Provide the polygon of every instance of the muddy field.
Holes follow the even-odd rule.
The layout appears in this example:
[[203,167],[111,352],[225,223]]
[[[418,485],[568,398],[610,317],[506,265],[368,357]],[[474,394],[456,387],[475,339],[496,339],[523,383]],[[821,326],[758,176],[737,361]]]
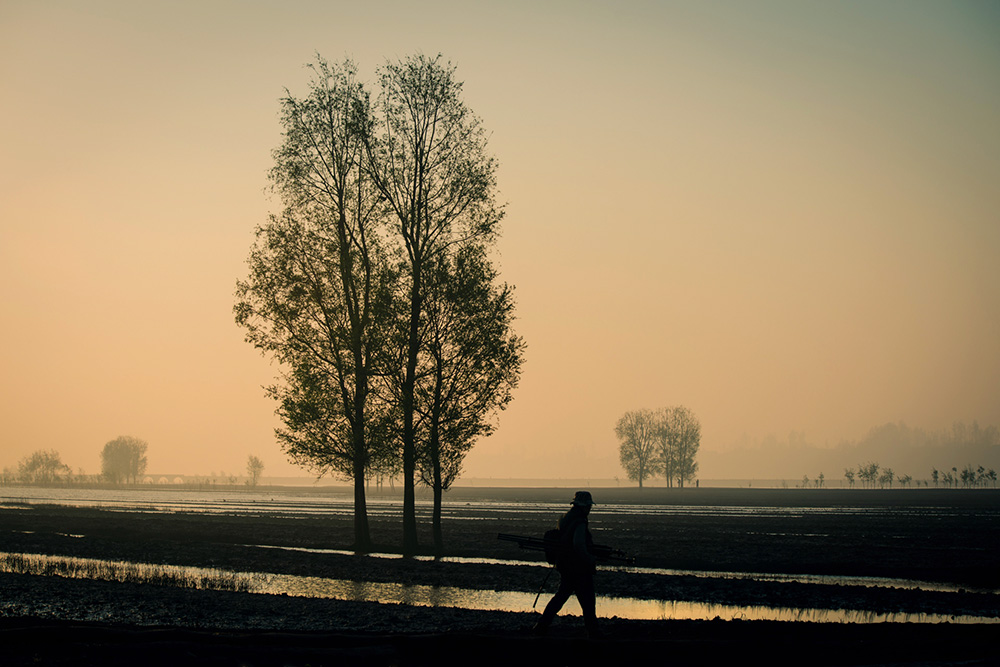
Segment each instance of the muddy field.
[[[662,654],[681,664],[710,662],[709,658],[764,656],[771,662],[822,664],[996,664],[995,625],[911,624],[856,625],[750,621],[605,620],[606,639],[587,641],[576,617],[561,617],[549,638],[528,637],[534,615],[178,589],[160,586],[0,574],[0,627],[7,664],[28,664],[38,659],[53,664],[127,664],[142,656],[209,664],[559,664],[574,655],[586,664],[623,664],[622,660]],[[607,568],[597,574],[598,595],[730,604],[1000,617],[1000,492],[986,491],[911,490],[902,491],[663,489],[593,490],[598,505],[590,518],[595,540],[634,553],[638,567],[680,570],[889,577],[952,584],[948,591],[716,578],[687,574],[661,575]],[[543,569],[519,565],[392,559],[266,548],[349,549],[353,538],[350,515],[235,511],[231,513],[143,512],[10,501],[0,507],[0,551],[95,558],[370,581],[537,592]],[[573,492],[565,490],[457,489],[448,496],[444,555],[530,561],[542,557],[495,538],[499,532],[538,536],[553,523]],[[397,505],[377,496],[372,501],[385,501],[372,516],[372,535],[382,552],[398,550],[401,534]],[[422,543],[431,542],[426,517],[421,515]]]

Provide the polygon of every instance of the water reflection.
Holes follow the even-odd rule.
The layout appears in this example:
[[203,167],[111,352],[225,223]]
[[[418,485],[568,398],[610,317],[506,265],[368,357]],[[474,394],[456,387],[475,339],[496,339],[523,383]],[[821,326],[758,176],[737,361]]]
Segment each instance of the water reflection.
[[0,552],[0,572],[34,575],[160,585],[211,590],[252,592],[267,575],[233,572],[215,569],[82,558]]
[[[996,589],[979,588],[963,585],[896,578],[832,575],[814,575],[770,573],[692,570],[640,567],[620,565],[600,565],[599,569],[658,576],[687,576],[700,578],[753,580],[777,583],[797,583],[864,587],[869,588],[890,588],[954,593],[967,592],[990,594],[1000,594]],[[442,557],[416,556],[415,560],[454,563],[536,567],[543,568],[552,567],[547,562],[539,560],[531,561],[473,557],[446,556]],[[293,551],[318,554],[356,556],[356,552],[338,549],[251,544],[243,544],[244,547]],[[401,554],[383,553],[367,553],[364,557],[390,559],[401,559]]]
[[[729,605],[684,601],[647,600],[598,596],[598,605],[601,616],[635,620],[759,620],[831,623],[1000,623],[1000,618],[954,615],[892,612],[887,613],[859,610],[840,610]],[[475,610],[529,612],[534,608],[536,594],[516,591],[492,591],[432,586],[369,582],[362,583],[350,581],[280,575],[271,575],[261,592],[305,597],[406,604],[415,606],[450,607]],[[581,617],[582,612],[575,598],[571,598],[560,612]]]
[[[233,572],[200,568],[0,552],[0,572],[146,583],[216,590],[237,590],[249,593],[399,604],[430,607],[449,607],[474,610],[529,612],[534,608],[535,594],[526,592],[477,590],[443,586],[408,585],[397,583],[364,582],[278,574]],[[636,620],[695,620],[724,619],[794,621],[829,623],[883,623],[887,622],[940,623],[1000,623],[1000,618],[962,615],[887,613],[853,610],[834,610],[727,605],[682,601],[644,600],[629,598],[599,597],[598,606],[602,616]],[[566,614],[581,616],[581,611],[574,597],[564,609]]]

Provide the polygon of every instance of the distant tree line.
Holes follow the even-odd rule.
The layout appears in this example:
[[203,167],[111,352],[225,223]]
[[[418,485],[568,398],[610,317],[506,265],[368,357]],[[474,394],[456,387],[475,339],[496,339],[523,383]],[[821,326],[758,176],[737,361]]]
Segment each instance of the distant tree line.
[[810,481],[808,475],[804,475],[801,484],[801,488],[809,488],[811,484],[816,488],[823,488],[825,485],[825,475],[821,472],[814,480]]
[[[75,475],[68,465],[64,464],[58,451],[54,449],[36,451],[22,459],[14,469],[4,468],[0,473],[0,484],[93,484],[100,483],[116,485],[138,484],[146,474],[148,442],[133,436],[120,436],[104,444],[101,453],[101,473],[97,475],[87,475],[81,470]],[[204,486],[206,484],[217,485],[219,476],[223,478],[223,484],[236,485],[240,479],[237,475],[213,474],[202,477],[186,475],[186,483]],[[248,460],[246,486],[257,487],[264,470],[264,463],[259,457],[251,455]]]
[[906,488],[912,485],[929,487],[932,482],[934,487],[940,486],[954,488],[961,486],[965,488],[984,488],[991,485],[996,487],[997,475],[996,470],[968,465],[960,471],[955,466],[949,471],[940,471],[936,468],[932,469],[930,480],[914,480],[910,474],[896,474],[892,468],[871,462],[844,470],[844,477],[848,483],[849,488],[854,488],[857,483],[863,488],[893,488],[895,483],[900,488]]
[[948,471],[939,471],[933,468],[931,477],[935,487],[941,486],[957,488],[960,484],[963,488],[982,488],[992,485],[995,489],[997,481],[997,472],[993,469],[986,469],[980,465],[974,469],[971,465],[966,465],[960,472],[955,466]]
[[43,484],[61,481],[66,481],[72,478],[72,472],[68,465],[63,463],[59,454],[55,449],[49,450],[38,450],[21,460],[18,465],[16,475],[17,481],[26,483]]
[[911,475],[898,475],[889,467],[883,467],[876,463],[869,462],[858,466],[856,470],[852,468],[846,468],[843,475],[852,489],[856,482],[860,482],[863,488],[892,488],[894,483],[898,483],[901,488],[909,486],[912,481]]
[[288,458],[320,475],[333,475],[354,482],[354,548],[361,552],[372,548],[366,498],[366,481],[403,478],[403,553],[412,554],[418,549],[414,486],[421,481],[433,490],[432,530],[435,548],[441,550],[441,496],[459,476],[465,455],[477,441],[493,432],[495,415],[508,404],[518,380],[525,344],[513,331],[513,288],[502,282],[490,256],[504,208],[495,200],[497,161],[487,152],[487,133],[462,98],[462,86],[451,63],[420,55],[388,63],[379,69],[374,100],[351,61],[333,65],[317,56],[306,96],[287,94],[281,101],[282,142],[273,153],[272,184],[284,207],[257,230],[248,261],[248,277],[237,284],[235,319],[245,330],[247,341],[280,363],[281,377],[269,390],[282,425],[275,434]]
[[[896,488],[936,486],[971,488],[991,486],[988,467],[996,467],[995,458],[1000,449],[1000,430],[995,426],[981,426],[975,421],[970,423],[956,422],[948,429],[928,430],[909,426],[901,422],[885,424],[871,428],[861,439],[844,440],[835,446],[810,444],[803,432],[791,432],[785,441],[773,437],[752,441],[745,437],[741,446],[735,449],[728,462],[736,466],[756,469],[763,458],[768,456],[773,478],[801,476],[803,463],[816,470],[849,470],[843,476],[828,473],[823,486],[873,487]],[[914,470],[932,472],[939,462],[956,460],[982,463],[982,477],[975,463],[971,465],[939,468],[936,483],[933,475],[913,474]],[[853,467],[849,464],[860,459],[873,461],[890,460],[890,466],[879,465],[873,481],[867,462]],[[893,469],[891,483],[886,468],[908,468],[909,475]],[[808,486],[816,486],[816,479],[810,479]]]
[[[137,483],[146,470],[146,442],[131,436],[121,436],[104,445],[101,454],[102,471],[99,480],[112,484]],[[42,484],[99,481],[96,477],[84,475],[82,471],[75,476],[68,465],[64,464],[58,451],[54,449],[36,451],[22,459],[18,464],[16,471],[4,470],[3,479],[4,483],[17,482],[32,484]]]
[[695,459],[700,443],[700,424],[693,412],[682,405],[655,410],[645,409],[627,412],[616,423],[615,432],[619,442],[620,461],[630,480],[638,482],[640,489],[648,478],[663,476],[668,487],[681,487],[695,480],[698,466]]

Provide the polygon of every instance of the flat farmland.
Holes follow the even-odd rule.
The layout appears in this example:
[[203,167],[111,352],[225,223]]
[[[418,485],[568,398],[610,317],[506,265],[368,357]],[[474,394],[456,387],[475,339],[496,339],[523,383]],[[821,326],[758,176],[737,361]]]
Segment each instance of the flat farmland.
[[[992,490],[592,489],[597,504],[590,518],[595,540],[634,554],[635,567],[603,567],[596,577],[599,596],[755,607],[862,610],[882,614],[931,614],[993,619],[1000,617],[1000,493]],[[444,550],[438,555],[430,548],[429,505],[421,498],[418,512],[425,558],[380,558],[349,554],[353,537],[350,507],[332,490],[263,489],[252,495],[217,490],[210,511],[198,504],[127,502],[56,502],[20,497],[9,489],[0,508],[0,551],[265,573],[468,590],[537,592],[545,570],[536,564],[542,556],[496,539],[500,532],[540,537],[567,507],[573,489],[456,489],[448,494],[444,515]],[[4,573],[0,616],[6,624],[63,637],[72,632],[141,633],[151,627],[189,632],[306,633],[299,638],[336,633],[338,646],[367,637],[370,645],[393,646],[393,655],[420,665],[420,636],[451,636],[457,645],[481,646],[474,638],[508,637],[507,646],[556,651],[560,642],[581,642],[580,619],[563,617],[546,640],[526,636],[534,613],[419,606],[386,602],[315,599]],[[884,657],[855,655],[844,648],[828,653],[829,664],[876,664],[892,655],[895,662],[960,658],[973,661],[995,658],[990,623],[900,623],[871,625],[783,622],[605,618],[608,638],[597,643],[637,651],[679,650],[680,645],[728,646],[735,656],[764,649],[763,638],[797,645],[867,641],[883,645]],[[401,541],[401,510],[396,494],[372,493],[371,530],[378,552],[393,553]],[[101,662],[135,655],[108,649]],[[883,580],[875,586],[857,585],[859,576]],[[415,641],[408,650],[397,646],[400,637]],[[190,641],[205,649],[202,635]]]

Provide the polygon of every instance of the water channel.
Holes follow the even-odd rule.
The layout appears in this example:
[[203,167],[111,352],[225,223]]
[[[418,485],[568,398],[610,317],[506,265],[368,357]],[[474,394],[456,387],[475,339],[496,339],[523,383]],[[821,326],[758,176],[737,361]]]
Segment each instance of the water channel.
[[[354,581],[267,573],[249,573],[199,568],[41,555],[0,552],[0,572],[169,585],[191,588],[240,591],[252,594],[264,594],[435,607],[447,607],[476,610],[530,612],[535,605],[536,594],[517,591],[478,590],[450,587]],[[648,600],[629,598],[598,597],[598,607],[602,616],[638,620],[698,620],[723,619],[797,621],[829,623],[1000,623],[1000,618],[962,615],[910,613],[883,613],[859,610],[794,608],[726,605],[684,601]],[[581,615],[574,598],[564,607],[564,613]]]
[[[690,570],[613,565],[607,567],[622,572],[663,576],[686,576],[716,579],[741,579],[782,583],[818,584],[875,588],[890,588],[954,593],[967,592],[1000,595],[1000,590],[939,582],[931,582],[907,579],[866,576],[820,575]],[[415,560],[476,564],[537,567],[544,569],[551,567],[546,561],[509,560],[490,558],[414,556]],[[243,544],[244,547],[347,556],[354,556],[355,552],[349,550],[252,544]],[[403,555],[390,553],[368,553],[366,557],[392,559],[400,559]],[[598,565],[599,569],[606,567]]]

